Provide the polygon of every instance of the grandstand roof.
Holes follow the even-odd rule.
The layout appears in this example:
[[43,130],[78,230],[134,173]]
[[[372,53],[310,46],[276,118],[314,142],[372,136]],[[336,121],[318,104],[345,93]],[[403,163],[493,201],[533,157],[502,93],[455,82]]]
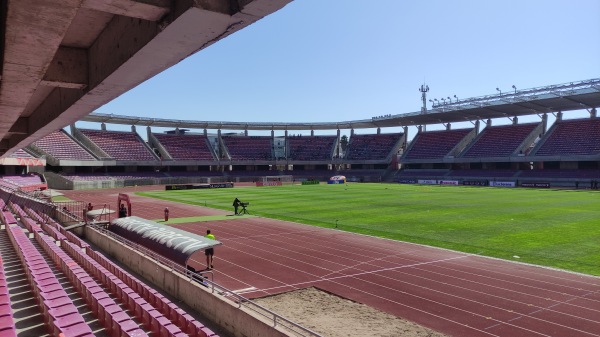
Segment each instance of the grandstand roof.
[[263,130],[323,130],[377,128],[463,122],[476,120],[523,116],[529,115],[597,108],[600,104],[600,79],[592,79],[583,81],[515,91],[510,93],[504,93],[471,98],[447,104],[437,104],[425,114],[420,112],[392,115],[385,117],[360,120],[316,123],[254,122],[210,121],[193,121],[129,116],[97,113],[93,113],[83,118],[81,121],[118,124],[199,129]]
[[54,131],[72,123],[151,77],[185,58],[242,29],[285,6],[290,0],[257,0],[237,1],[221,0],[199,1],[157,0],[44,0],[36,1],[6,0],[0,2],[0,130],[0,157],[6,156]]

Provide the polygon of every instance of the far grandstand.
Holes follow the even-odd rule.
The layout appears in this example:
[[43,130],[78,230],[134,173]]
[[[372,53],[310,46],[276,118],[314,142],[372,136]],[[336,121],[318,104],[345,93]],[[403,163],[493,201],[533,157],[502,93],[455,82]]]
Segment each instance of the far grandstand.
[[[369,120],[325,123],[281,123],[277,124],[187,121],[108,115],[93,113],[82,121],[100,123],[98,129],[72,127],[55,131],[3,160],[3,174],[18,174],[29,170],[44,175],[50,188],[79,189],[186,183],[233,182],[254,182],[265,176],[290,175],[299,181],[310,179],[326,181],[332,175],[346,175],[350,181],[375,182],[416,182],[420,180],[451,180],[460,183],[481,185],[500,179],[518,186],[522,183],[543,183],[547,186],[572,188],[589,186],[600,177],[600,127],[596,108],[600,103],[599,79],[583,81],[473,98],[437,105],[427,112],[383,116]],[[566,118],[570,111],[581,112],[584,107],[589,117]],[[125,124],[131,127],[131,131],[109,130]],[[443,124],[443,130],[426,131],[426,126],[434,127]],[[159,125],[166,131],[158,132],[150,125]],[[463,126],[466,115],[472,127]],[[414,135],[409,132],[409,127],[418,130]],[[271,136],[264,135],[264,130],[270,130]],[[225,133],[223,129],[240,131]],[[324,134],[315,135],[315,129]],[[518,119],[528,119],[523,124]]]

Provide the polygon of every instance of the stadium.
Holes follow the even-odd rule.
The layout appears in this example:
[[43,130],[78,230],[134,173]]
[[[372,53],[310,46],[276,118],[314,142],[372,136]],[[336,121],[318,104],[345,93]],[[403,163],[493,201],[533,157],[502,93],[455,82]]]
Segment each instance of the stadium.
[[[116,1],[2,2],[3,42],[0,100],[0,336],[512,336],[600,336],[600,291],[596,194],[600,177],[600,78],[496,92],[467,98],[428,99],[428,86],[420,86],[422,106],[419,111],[332,122],[273,122],[176,119],[94,112],[98,108],[169,67],[284,8],[291,1],[157,1],[120,0]],[[214,266],[204,251],[215,248]],[[209,228],[217,237],[204,237]]]

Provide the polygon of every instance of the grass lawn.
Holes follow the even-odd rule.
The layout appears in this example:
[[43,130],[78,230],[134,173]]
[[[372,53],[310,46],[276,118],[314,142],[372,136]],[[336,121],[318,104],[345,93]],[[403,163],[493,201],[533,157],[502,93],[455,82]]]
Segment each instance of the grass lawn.
[[140,192],[139,195],[233,211],[232,202],[235,197],[245,202],[250,202],[249,211],[252,215],[292,221],[322,227],[334,228],[337,222],[338,229],[381,237],[447,248],[455,250],[565,269],[600,276],[600,193],[591,191],[551,190],[445,186],[430,186],[387,184],[322,185],[295,185],[276,187],[243,188]]

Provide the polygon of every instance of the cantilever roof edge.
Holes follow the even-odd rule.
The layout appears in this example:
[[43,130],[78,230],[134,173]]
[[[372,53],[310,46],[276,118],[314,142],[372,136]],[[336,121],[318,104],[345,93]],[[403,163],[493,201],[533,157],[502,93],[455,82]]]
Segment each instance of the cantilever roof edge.
[[359,128],[378,128],[377,120],[356,120],[352,121],[303,123],[271,122],[245,122],[223,121],[203,121],[183,120],[129,116],[100,113],[95,112],[81,119],[81,121],[90,122],[115,124],[134,125],[154,127],[163,127],[201,129],[213,129],[252,130],[323,130]]
[[196,251],[214,247],[221,244],[221,242],[165,225],[135,216],[114,219],[109,227],[110,231],[160,254],[161,255],[175,262],[185,266],[188,260]]
[[417,112],[398,114],[389,114],[369,119],[347,121],[303,123],[269,122],[200,121],[167,119],[129,116],[99,113],[95,112],[85,117],[80,121],[103,123],[163,127],[201,129],[258,130],[322,130],[384,128],[470,121],[482,119],[512,117],[562,111],[570,111],[595,108],[600,106],[600,79],[591,79],[583,81],[522,90],[516,89],[512,92],[496,94],[458,100],[435,105],[425,113]]

